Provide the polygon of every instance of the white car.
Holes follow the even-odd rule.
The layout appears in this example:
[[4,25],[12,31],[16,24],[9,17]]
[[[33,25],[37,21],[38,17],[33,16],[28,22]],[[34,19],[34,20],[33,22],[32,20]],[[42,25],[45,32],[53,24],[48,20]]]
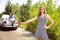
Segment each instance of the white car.
[[16,20],[12,20],[12,18],[10,21],[9,16],[10,15],[5,14],[1,16],[3,17],[1,18],[2,20],[2,28],[8,28],[6,29],[10,28],[15,30],[16,28],[17,30],[18,24]]

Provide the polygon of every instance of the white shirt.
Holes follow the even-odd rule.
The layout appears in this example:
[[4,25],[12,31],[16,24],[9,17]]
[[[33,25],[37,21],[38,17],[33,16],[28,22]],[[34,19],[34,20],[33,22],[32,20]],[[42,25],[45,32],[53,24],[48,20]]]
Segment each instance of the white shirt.
[[15,16],[13,15],[11,19],[10,17],[10,20],[15,20]]

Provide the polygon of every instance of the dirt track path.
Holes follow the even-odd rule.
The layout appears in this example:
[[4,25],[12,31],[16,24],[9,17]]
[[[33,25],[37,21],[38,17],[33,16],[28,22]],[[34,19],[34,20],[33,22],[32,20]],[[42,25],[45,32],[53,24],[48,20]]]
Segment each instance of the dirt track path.
[[33,35],[33,34],[29,32],[24,30],[25,29],[18,28],[17,30],[13,31],[0,31],[0,40],[36,40],[36,39]]

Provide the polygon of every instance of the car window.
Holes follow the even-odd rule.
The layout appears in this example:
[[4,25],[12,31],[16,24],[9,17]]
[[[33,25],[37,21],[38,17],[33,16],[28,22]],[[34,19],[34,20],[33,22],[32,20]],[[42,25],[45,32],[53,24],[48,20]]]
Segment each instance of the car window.
[[9,20],[9,15],[2,15],[2,18],[1,19],[5,20]]

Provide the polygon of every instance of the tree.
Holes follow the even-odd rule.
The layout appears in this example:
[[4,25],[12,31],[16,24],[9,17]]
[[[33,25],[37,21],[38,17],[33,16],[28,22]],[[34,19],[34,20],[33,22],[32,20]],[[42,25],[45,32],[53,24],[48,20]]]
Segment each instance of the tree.
[[20,7],[18,3],[15,4],[17,5],[13,5],[12,3],[12,11],[13,11],[15,16],[17,20],[18,21],[19,21],[20,13]]
[[12,12],[12,8],[10,0],[7,2],[6,8],[5,6],[5,10],[6,14],[10,14]]
[[29,11],[31,6],[31,0],[28,0],[27,4],[25,5],[23,4],[20,9],[20,21],[25,21],[29,19],[30,13]]

